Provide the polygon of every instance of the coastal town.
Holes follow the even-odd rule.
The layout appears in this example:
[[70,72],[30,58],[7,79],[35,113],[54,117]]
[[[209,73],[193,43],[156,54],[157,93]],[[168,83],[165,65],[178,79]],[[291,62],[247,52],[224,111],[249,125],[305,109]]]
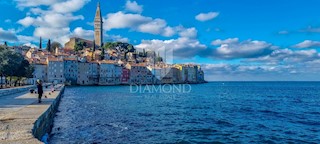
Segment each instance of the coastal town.
[[63,46],[56,42],[51,43],[50,39],[47,40],[46,47],[43,47],[43,40],[40,36],[39,47],[21,46],[8,46],[5,44],[2,46],[21,54],[30,64],[33,68],[32,78],[27,79],[27,84],[35,84],[37,79],[47,83],[53,83],[55,84],[62,83],[70,85],[118,85],[141,84],[170,84],[193,83],[204,83],[204,73],[199,65],[195,64],[168,64],[165,60],[158,52],[151,50],[136,50],[132,44],[121,42],[109,42],[103,43],[103,27],[100,6],[98,3],[94,21],[94,40],[92,41],[77,37],[73,37]]

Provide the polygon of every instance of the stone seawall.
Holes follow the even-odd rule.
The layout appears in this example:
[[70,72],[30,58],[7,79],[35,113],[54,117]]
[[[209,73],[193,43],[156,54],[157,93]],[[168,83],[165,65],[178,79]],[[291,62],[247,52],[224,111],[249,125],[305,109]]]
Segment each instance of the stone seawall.
[[63,94],[64,90],[65,87],[63,86],[55,100],[52,103],[48,109],[35,121],[34,126],[32,130],[32,135],[33,133],[34,137],[41,141],[47,142],[47,136],[50,132],[52,128],[53,124],[53,120],[56,113],[61,99]]
[[0,89],[0,97],[3,96],[5,96],[18,93],[28,91],[29,89],[36,88],[36,87],[35,85],[32,85],[28,86],[14,88],[4,89]]
[[50,131],[54,116],[60,101],[62,94],[64,90],[64,85],[56,85],[55,88],[55,92],[51,93],[50,88],[44,88],[44,92],[42,102],[38,104],[38,95],[34,93],[26,92],[28,93],[20,93],[4,96],[6,97],[0,97],[0,143],[11,143],[30,143],[34,144],[39,143],[44,143],[40,141],[41,137]]

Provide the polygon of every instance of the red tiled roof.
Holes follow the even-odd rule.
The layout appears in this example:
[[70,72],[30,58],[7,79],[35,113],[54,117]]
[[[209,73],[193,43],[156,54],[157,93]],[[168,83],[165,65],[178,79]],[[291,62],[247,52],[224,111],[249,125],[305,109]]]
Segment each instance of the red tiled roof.
[[64,60],[73,61],[77,61],[77,59],[75,58],[64,58]]
[[48,57],[48,61],[63,61],[63,60],[58,58],[54,58],[50,57],[49,59]]

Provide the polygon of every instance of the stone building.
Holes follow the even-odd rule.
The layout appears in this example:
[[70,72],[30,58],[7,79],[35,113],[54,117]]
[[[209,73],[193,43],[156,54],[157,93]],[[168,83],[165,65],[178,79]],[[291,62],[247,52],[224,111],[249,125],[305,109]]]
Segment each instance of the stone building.
[[121,85],[122,84],[128,84],[130,79],[130,70],[126,68],[122,68]]
[[99,85],[116,85],[121,84],[122,68],[122,67],[117,64],[116,63],[115,61],[105,60],[104,61],[100,61],[99,76]]
[[70,50],[74,50],[74,48],[76,44],[76,43],[81,42],[81,41],[85,43],[85,48],[89,48],[93,47],[93,43],[92,41],[81,38],[76,37],[72,37],[66,44],[65,42],[65,49]]
[[59,83],[63,83],[65,82],[64,71],[64,64],[63,59],[53,58],[49,58],[47,59],[48,67],[47,75],[48,77],[48,82],[51,83],[55,83],[55,84]]
[[78,71],[78,63],[77,58],[64,58],[64,74],[66,81],[72,84],[76,84],[77,83]]
[[152,73],[147,67],[145,63],[141,63],[137,64],[128,64],[127,63],[126,68],[130,69],[130,83],[133,84],[150,84],[154,83],[155,78],[154,77]]
[[98,80],[99,76],[98,69],[99,71],[98,63],[94,62],[79,62],[78,65],[78,73],[77,84],[82,85],[93,85],[98,84]]
[[94,23],[94,38],[96,46],[97,46],[101,47],[103,42],[103,23],[101,13],[100,7],[100,3],[98,3],[95,16]]
[[45,63],[38,62],[34,64],[33,63],[34,69],[33,76],[33,80],[32,84],[36,84],[36,80],[38,79],[42,81],[43,82],[47,82],[47,64]]

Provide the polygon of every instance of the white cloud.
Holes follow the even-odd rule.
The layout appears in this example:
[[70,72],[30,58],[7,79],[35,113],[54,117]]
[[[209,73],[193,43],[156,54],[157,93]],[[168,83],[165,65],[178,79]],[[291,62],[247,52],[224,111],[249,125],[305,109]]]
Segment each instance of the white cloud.
[[319,81],[318,70],[319,72],[320,68],[314,64],[319,64],[319,61],[315,61],[310,63],[306,63],[303,65],[279,64],[260,64],[258,65],[250,63],[240,64],[203,64],[202,69],[204,70],[205,74],[207,80],[224,81]]
[[53,40],[64,44],[65,43],[69,40],[70,30],[70,28],[69,27],[61,28],[45,27],[37,27],[34,32],[34,36],[38,37],[42,37],[47,39],[51,39]]
[[139,5],[138,5],[136,1],[132,1],[132,2],[129,0],[127,0],[126,4],[125,5],[125,10],[130,12],[141,13],[142,13],[143,9],[143,6]]
[[107,15],[107,17],[104,21],[104,26],[106,30],[117,29],[128,28],[135,31],[152,34],[165,36],[169,37],[175,34],[175,29],[167,25],[166,21],[162,19],[154,19],[150,17],[146,17],[139,14],[127,14],[120,11],[116,13],[111,13]]
[[175,29],[169,26],[165,28],[164,29],[164,30],[162,34],[163,34],[163,36],[169,37],[174,35],[176,33]]
[[192,27],[193,28],[186,28],[188,29],[183,28],[179,31],[182,31],[178,34],[182,37],[196,38],[197,36],[197,32],[196,28]]
[[168,53],[170,50],[174,57],[175,56],[176,56],[180,58],[191,58],[198,54],[199,52],[205,50],[207,47],[199,42],[198,40],[189,38],[187,37],[181,37],[177,39],[163,40],[159,40],[155,39],[151,40],[142,40],[141,44],[135,46],[136,48],[141,49],[147,49],[164,52],[165,51]]
[[226,44],[230,44],[239,42],[239,39],[237,38],[229,38],[225,40],[218,39],[211,42],[211,45],[217,46],[218,45]]
[[211,20],[217,17],[219,14],[218,12],[210,12],[208,13],[201,13],[196,16],[195,15],[195,19],[202,22],[206,21]]
[[105,38],[105,39],[109,41],[124,42],[129,42],[129,39],[127,38],[125,38],[119,35],[107,35],[106,33]]
[[38,46],[29,42],[29,43],[22,44],[25,46],[28,46],[32,48],[38,48]]
[[74,29],[72,36],[77,37],[78,37],[90,40],[91,39],[94,37],[94,31],[92,30],[86,30],[81,27],[78,27]]
[[319,53],[315,50],[314,49],[308,50],[299,50],[295,51],[288,49],[279,49],[274,51],[270,54],[265,56],[255,58],[251,58],[243,61],[250,62],[256,62],[273,64],[290,63],[294,64],[299,63],[304,63],[309,61],[313,61],[319,59],[320,57]]
[[35,15],[39,15],[46,12],[47,11],[45,11],[38,7],[33,7],[35,8],[30,8],[30,12]]
[[216,40],[211,43],[214,45],[220,45],[219,47],[212,49],[208,49],[205,53],[204,51],[203,56],[207,57],[224,59],[228,59],[247,58],[256,57],[270,54],[273,50],[277,49],[277,47],[273,46],[270,44],[264,41],[248,40],[240,42],[239,42],[237,38],[231,38],[233,39],[220,40]]
[[210,79],[221,80],[242,80],[246,81],[255,80],[292,80],[319,80],[318,73],[320,69],[319,65],[320,63],[319,59],[320,55],[316,50],[301,50],[279,49],[275,49],[271,54],[259,57],[245,59],[237,64],[206,64],[202,66],[206,74]]
[[5,41],[14,42],[18,41],[18,39],[16,35],[14,30],[5,30],[2,28],[0,28],[0,40],[1,42]]
[[25,27],[29,27],[31,26],[35,28],[33,34],[33,36],[37,38],[40,37],[57,41],[63,44],[64,43],[69,40],[69,37],[72,36],[72,33],[69,26],[71,22],[78,20],[82,20],[85,18],[81,15],[73,15],[73,12],[75,12],[82,8],[86,4],[91,0],[50,0],[46,1],[34,0],[16,0],[19,8],[27,8],[29,12],[25,18],[21,19],[17,22]]
[[13,1],[17,2],[17,6],[18,8],[33,7],[39,6],[43,5],[48,6],[56,3],[61,1],[63,0],[15,0]]
[[7,19],[3,22],[7,23],[11,23],[11,19]]
[[28,27],[34,24],[35,20],[34,18],[28,16],[24,18],[19,20],[18,23],[26,27]]
[[167,24],[165,20],[159,19],[155,19],[153,20],[142,24],[137,27],[137,30],[142,32],[154,34],[161,34],[163,31],[165,27],[166,29]]
[[[92,30],[88,30],[82,28],[82,27],[79,27],[75,28],[70,36],[73,37],[78,37],[83,38],[88,40],[92,40],[94,36],[94,31]],[[107,41],[112,41],[125,42],[129,42],[129,39],[127,38],[125,38],[119,35],[109,35],[105,33],[104,36],[104,40]]]
[[37,38],[33,36],[17,35],[19,36],[17,36],[20,43],[31,43],[29,42],[33,43],[36,43],[40,41],[39,38]]
[[279,31],[278,34],[283,35],[289,34],[289,31],[283,30],[284,31]]
[[306,40],[304,41],[293,46],[293,47],[298,48],[307,48],[320,47],[320,41],[316,41]]
[[315,27],[309,26],[307,28],[300,30],[300,32],[311,33],[320,33],[320,28],[319,27]]
[[79,10],[86,4],[91,1],[89,0],[69,0],[67,1],[53,4],[52,6],[52,10],[56,12],[62,13],[66,13],[75,12]]
[[19,20],[18,23],[26,27],[32,26],[39,27],[37,26],[42,27],[42,26],[47,27],[59,28],[68,27],[71,21],[78,20],[83,20],[84,18],[84,17],[80,15],[78,16],[74,16],[71,14],[70,14],[50,13],[52,12],[41,15],[35,18],[28,16],[23,19]]
[[150,17],[143,16],[139,14],[129,14],[119,11],[120,12],[112,13],[108,14],[104,21],[104,28],[108,31],[112,29],[120,29],[127,28],[133,31],[135,31],[152,34],[157,35],[161,35],[166,37],[170,37],[178,33],[179,33],[180,36],[191,37],[196,37],[197,35],[197,31],[194,27],[192,28],[185,28],[182,26],[178,26],[174,27],[168,26],[166,21],[158,18],[154,19]]
[[139,14],[126,14],[120,11],[116,13],[111,13],[107,15],[107,17],[104,21],[104,28],[106,28],[106,30],[116,29],[123,28],[136,28],[140,25],[152,21],[152,18],[150,17],[145,17]]

